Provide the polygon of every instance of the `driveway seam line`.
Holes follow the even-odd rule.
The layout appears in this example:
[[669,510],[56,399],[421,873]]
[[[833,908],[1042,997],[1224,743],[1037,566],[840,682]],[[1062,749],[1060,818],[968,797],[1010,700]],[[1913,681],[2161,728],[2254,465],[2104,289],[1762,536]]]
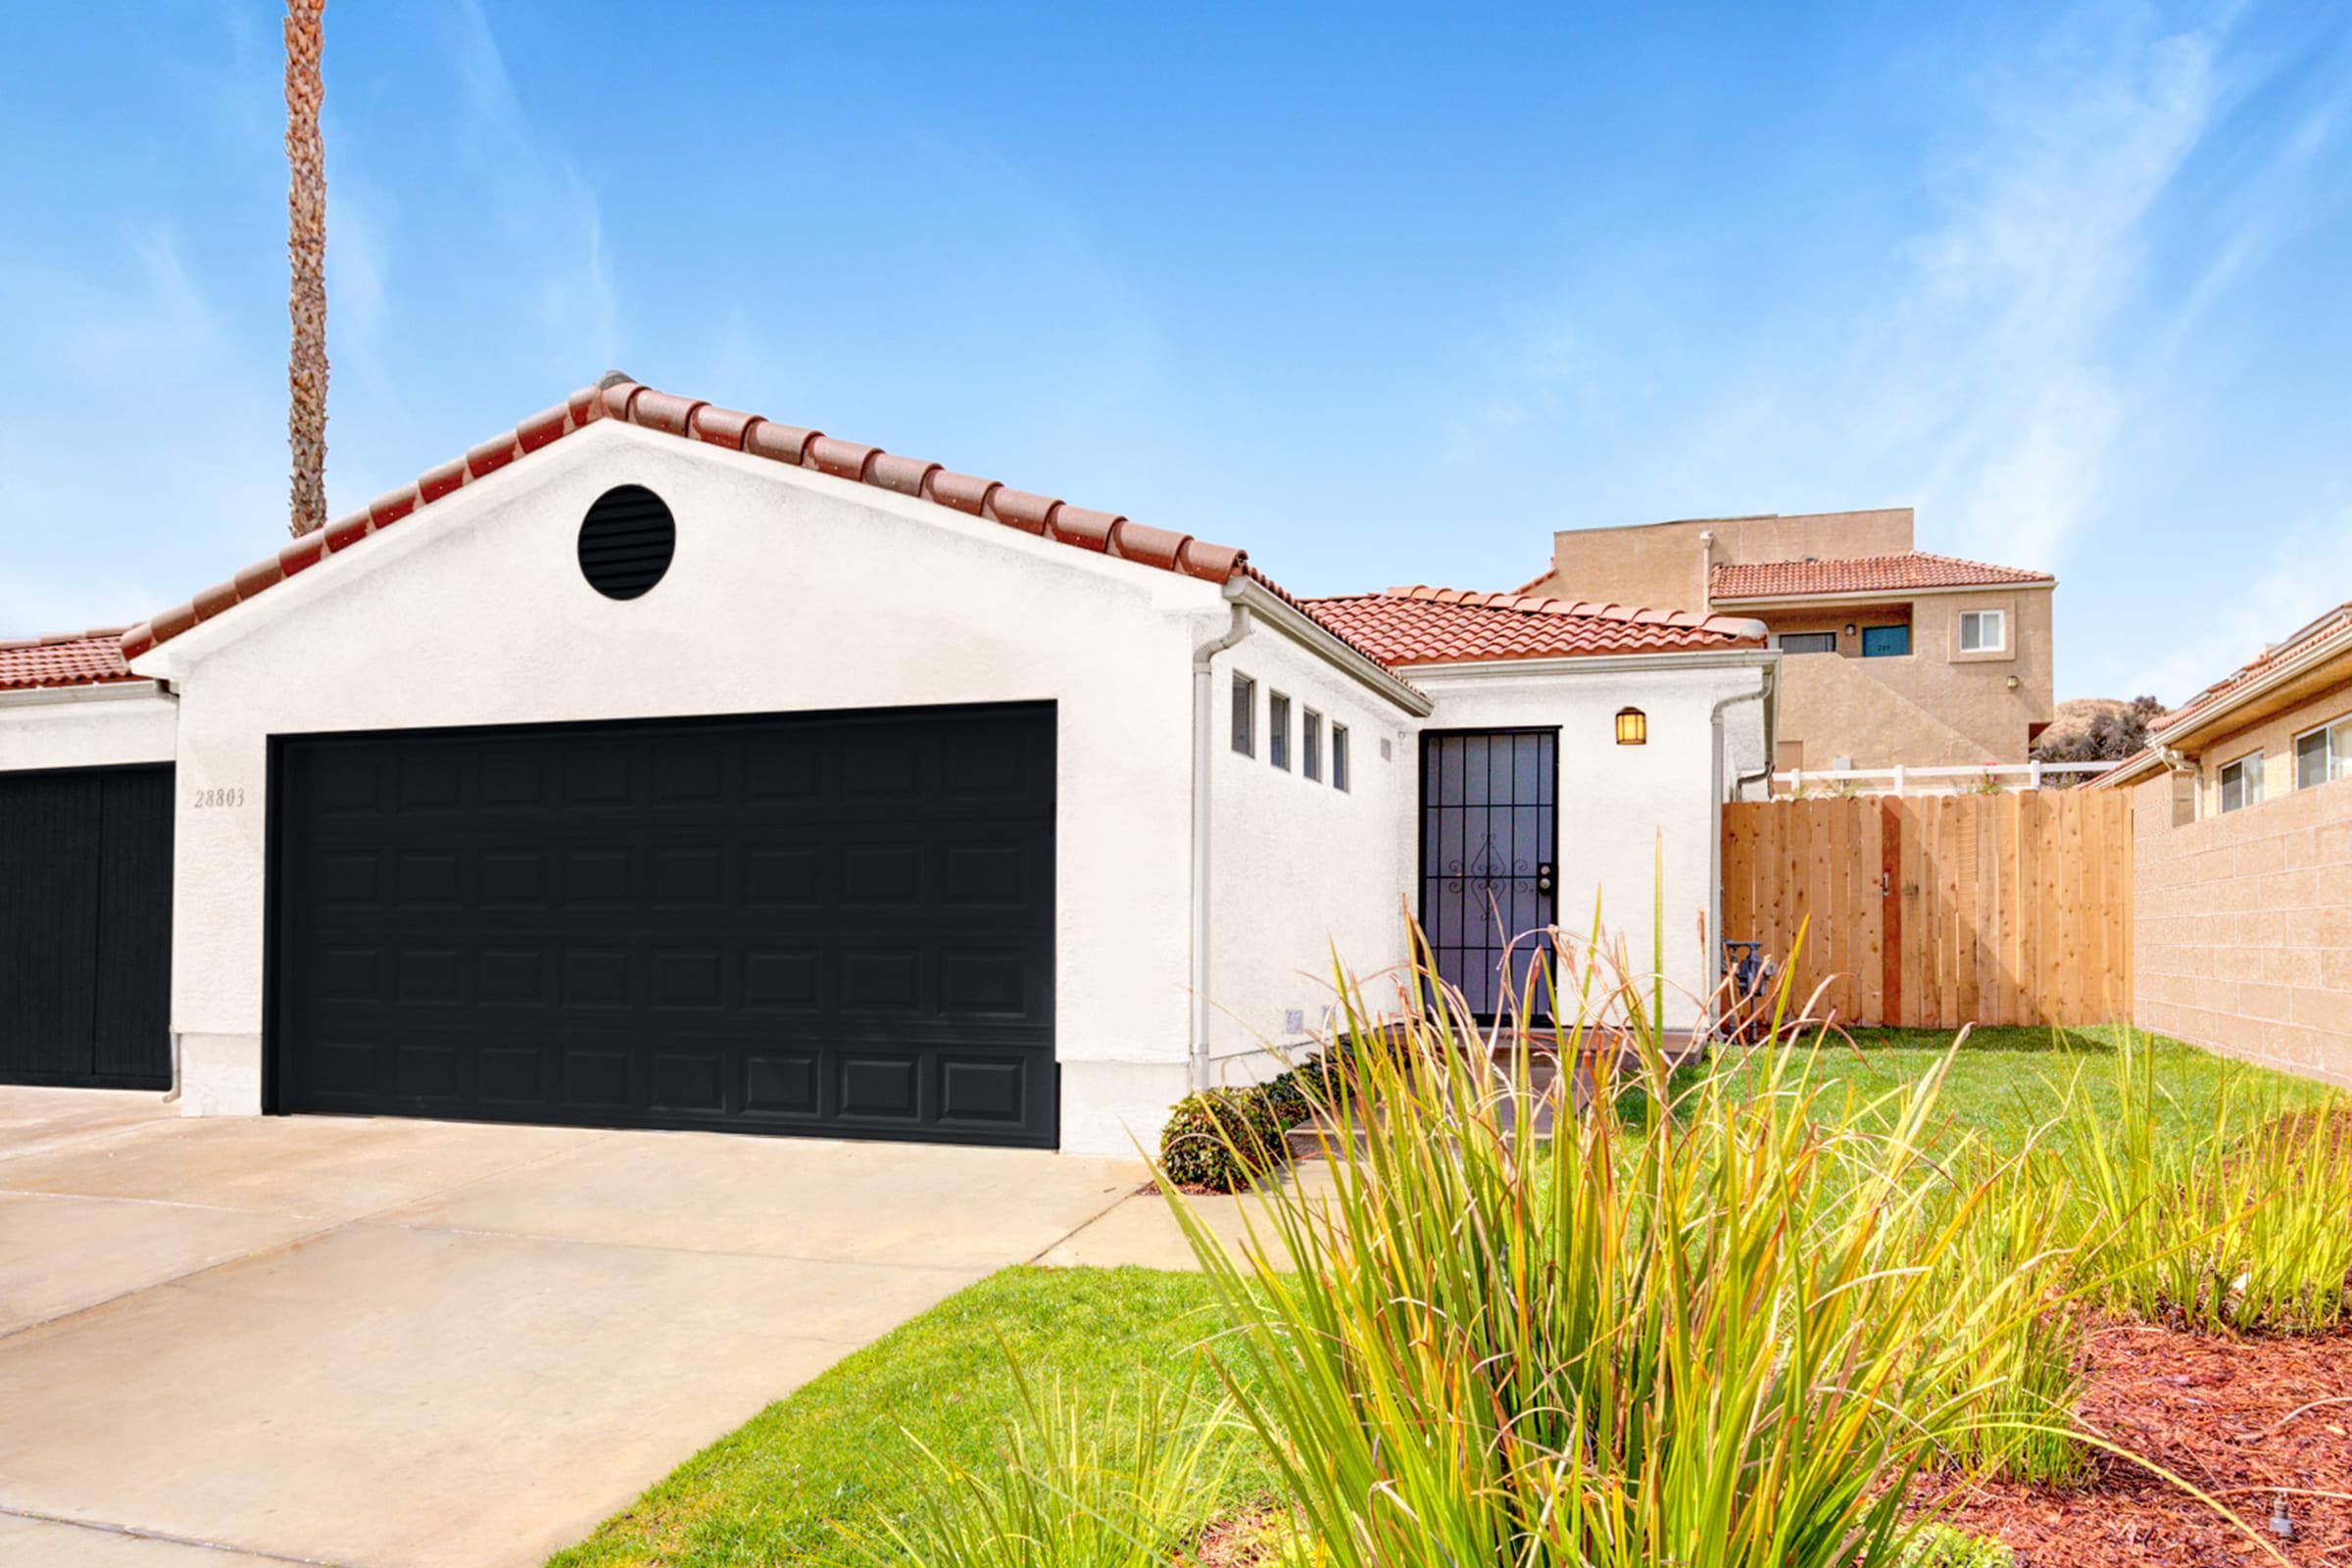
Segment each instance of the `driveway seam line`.
[[[11,1188],[0,1182],[0,1198],[14,1198],[138,1204],[218,1213],[254,1215],[258,1217],[269,1217],[272,1211],[220,1204],[193,1202],[187,1200],[104,1194],[49,1191]],[[302,1218],[306,1216],[295,1214],[286,1217]]]
[[1121,1189],[1101,1208],[1096,1210],[1045,1248],[1022,1260],[1019,1266],[1037,1266],[1039,1261],[1138,1195],[1132,1189]]
[[793,1253],[756,1252],[725,1249],[691,1248],[652,1243],[589,1239],[533,1232],[385,1219],[370,1215],[349,1222],[377,1224],[415,1232],[434,1232],[484,1239],[532,1242],[561,1246],[654,1251],[672,1255],[895,1269],[934,1273],[989,1273],[999,1266],[983,1262],[945,1264]]
[[302,1565],[306,1568],[365,1568],[351,1560],[290,1555],[263,1548],[252,1548],[142,1527],[74,1518],[0,1503],[0,1515],[106,1534],[219,1552],[228,1552],[270,1561]]
[[35,1147],[17,1149],[0,1148],[0,1167],[14,1160],[35,1157],[69,1149],[78,1149],[91,1144],[179,1125],[183,1117],[160,1117],[93,1129],[80,1134],[64,1136],[60,1141]]

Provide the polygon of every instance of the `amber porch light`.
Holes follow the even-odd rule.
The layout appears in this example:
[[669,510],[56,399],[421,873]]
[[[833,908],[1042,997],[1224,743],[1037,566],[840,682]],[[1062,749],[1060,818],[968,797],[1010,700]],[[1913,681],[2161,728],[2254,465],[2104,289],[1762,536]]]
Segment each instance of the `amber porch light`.
[[1615,716],[1616,742],[1621,745],[1642,745],[1646,743],[1646,717],[1644,712],[1638,708],[1628,707],[1620,710]]

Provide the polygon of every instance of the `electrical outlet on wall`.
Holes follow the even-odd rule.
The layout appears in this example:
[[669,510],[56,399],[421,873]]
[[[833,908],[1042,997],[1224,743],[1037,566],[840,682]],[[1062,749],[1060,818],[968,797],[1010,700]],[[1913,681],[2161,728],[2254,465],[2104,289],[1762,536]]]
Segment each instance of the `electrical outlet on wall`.
[[1302,1009],[1293,1008],[1285,1012],[1285,1029],[1288,1034],[1296,1035],[1304,1032],[1304,1014]]

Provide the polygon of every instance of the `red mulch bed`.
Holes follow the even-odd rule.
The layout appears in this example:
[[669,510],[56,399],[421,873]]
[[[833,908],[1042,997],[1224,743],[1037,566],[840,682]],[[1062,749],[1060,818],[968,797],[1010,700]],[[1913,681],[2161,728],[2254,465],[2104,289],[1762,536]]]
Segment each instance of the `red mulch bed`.
[[[2089,1429],[2218,1497],[2296,1568],[2352,1568],[2352,1332],[2308,1339],[2227,1339],[2118,1323],[2093,1332],[2086,1350],[2089,1377],[2079,1414]],[[2208,1505],[2127,1459],[2102,1454],[2094,1482],[2081,1493],[1993,1483],[1979,1485],[1943,1516],[1955,1529],[1996,1538],[2011,1547],[2021,1568],[2100,1568],[2113,1563],[2180,1568],[2274,1563],[2278,1560]],[[2288,1496],[2293,1539],[2279,1539],[2269,1529],[2274,1495],[2280,1489],[2336,1493],[2336,1497]],[[1917,1495],[1933,1497],[1933,1482]]]

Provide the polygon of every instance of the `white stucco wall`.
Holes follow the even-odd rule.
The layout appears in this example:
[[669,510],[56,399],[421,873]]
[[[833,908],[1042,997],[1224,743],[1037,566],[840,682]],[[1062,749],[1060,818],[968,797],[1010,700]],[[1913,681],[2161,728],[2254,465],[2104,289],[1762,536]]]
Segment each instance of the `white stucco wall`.
[[[1400,855],[1396,823],[1412,815],[1413,772],[1406,749],[1396,744],[1418,720],[1389,695],[1333,667],[1264,615],[1247,639],[1212,661],[1210,745],[1212,826],[1210,975],[1207,987],[1213,1079],[1225,1083],[1254,1081],[1324,1035],[1326,1013],[1337,1003],[1333,952],[1360,979],[1366,1003],[1384,1011],[1394,1004],[1395,986],[1387,974],[1407,957],[1402,903],[1412,867]],[[1236,671],[1255,681],[1256,755],[1245,758],[1231,748],[1232,687]],[[1291,757],[1287,771],[1271,765],[1268,715],[1271,696],[1278,692],[1291,698]],[[1323,715],[1322,778],[1310,782],[1303,769],[1304,718],[1310,709]],[[1350,788],[1341,793],[1331,777],[1332,724],[1349,730]],[[1302,1013],[1303,1034],[1287,1027],[1293,1010]]]
[[0,695],[0,771],[122,765],[172,760],[176,739],[176,703],[149,683],[116,683]]
[[[173,1026],[181,1034],[183,1105],[190,1114],[254,1113],[261,1105],[267,740],[270,734],[1051,699],[1058,713],[1056,1050],[1062,1068],[1062,1147],[1121,1153],[1152,1138],[1186,1075],[1192,650],[1228,620],[1218,586],[1044,541],[933,505],[612,422],[600,422],[444,500],[140,659],[139,670],[181,678]],[[664,497],[678,522],[676,561],[657,589],[618,604],[591,590],[575,565],[578,519],[607,487],[641,482]],[[241,808],[194,810],[189,798],[214,786],[243,789]]]
[[[1688,1026],[1710,984],[1714,933],[1701,925],[1712,909],[1717,833],[1710,713],[1718,699],[1758,689],[1763,656],[1654,656],[1641,661],[1570,660],[1414,669],[1408,673],[1435,704],[1421,730],[1558,727],[1559,793],[1556,910],[1561,926],[1579,940],[1591,930],[1596,895],[1605,938],[1621,938],[1633,965],[1646,974],[1652,952],[1654,889],[1663,889],[1667,1026]],[[1759,768],[1763,755],[1760,704],[1750,702],[1727,710],[1725,729],[1733,768]],[[1639,748],[1615,744],[1614,715],[1628,705],[1646,713],[1648,742]],[[1414,813],[1407,808],[1401,830],[1408,880],[1416,866]]]

